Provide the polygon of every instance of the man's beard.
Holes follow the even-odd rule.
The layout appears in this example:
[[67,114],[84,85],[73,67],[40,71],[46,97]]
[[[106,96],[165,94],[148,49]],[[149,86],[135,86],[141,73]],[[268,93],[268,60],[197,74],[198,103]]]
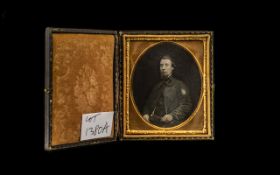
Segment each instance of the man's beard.
[[163,79],[163,80],[168,78],[173,74],[165,74],[161,72],[161,79]]

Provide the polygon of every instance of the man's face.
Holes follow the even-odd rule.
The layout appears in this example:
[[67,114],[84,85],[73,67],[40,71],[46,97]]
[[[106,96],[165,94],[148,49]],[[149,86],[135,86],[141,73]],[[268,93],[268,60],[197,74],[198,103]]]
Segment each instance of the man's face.
[[162,59],[160,62],[160,72],[162,77],[169,77],[171,75],[174,68],[173,68],[171,60],[167,59]]

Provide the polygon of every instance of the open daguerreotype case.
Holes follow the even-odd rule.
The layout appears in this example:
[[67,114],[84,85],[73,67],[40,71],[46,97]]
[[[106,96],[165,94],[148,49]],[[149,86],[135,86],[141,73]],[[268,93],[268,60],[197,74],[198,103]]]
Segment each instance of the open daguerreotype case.
[[214,140],[213,119],[213,32],[205,31],[119,31],[48,28],[46,28],[45,110],[45,150],[51,150],[107,142],[129,140]]

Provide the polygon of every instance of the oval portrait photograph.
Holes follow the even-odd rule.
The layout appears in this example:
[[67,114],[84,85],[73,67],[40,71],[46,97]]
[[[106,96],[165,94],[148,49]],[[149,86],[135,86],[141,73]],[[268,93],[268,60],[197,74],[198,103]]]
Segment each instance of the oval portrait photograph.
[[132,71],[131,81],[132,85],[131,93],[135,106],[143,119],[147,122],[155,126],[165,128],[174,127],[181,124],[189,118],[197,107],[201,94],[202,75],[195,58],[186,48],[174,42],[168,42],[164,41],[147,48],[139,57]]

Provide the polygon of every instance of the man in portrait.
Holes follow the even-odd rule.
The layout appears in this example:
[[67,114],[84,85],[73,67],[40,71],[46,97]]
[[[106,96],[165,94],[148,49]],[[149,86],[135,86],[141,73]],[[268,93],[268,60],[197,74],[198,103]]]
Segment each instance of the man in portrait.
[[161,81],[155,85],[148,98],[144,106],[142,114],[144,119],[149,122],[157,126],[162,127],[170,127],[178,125],[188,117],[192,111],[192,102],[190,97],[190,93],[188,87],[181,81],[177,79],[173,76],[173,72],[176,67],[175,63],[172,57],[168,55],[166,55],[160,58],[160,69]]

